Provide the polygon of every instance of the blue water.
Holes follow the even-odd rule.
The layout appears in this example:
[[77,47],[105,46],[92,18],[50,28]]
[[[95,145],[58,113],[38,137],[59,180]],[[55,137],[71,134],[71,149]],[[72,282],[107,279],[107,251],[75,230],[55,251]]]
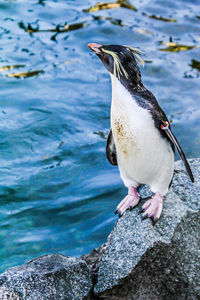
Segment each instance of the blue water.
[[[99,60],[87,47],[87,43],[94,42],[104,44],[115,43],[135,46],[144,51],[147,62],[142,72],[145,85],[154,93],[172,121],[173,129],[188,157],[200,157],[200,107],[199,70],[190,66],[192,59],[200,61],[200,48],[195,48],[189,51],[167,52],[158,49],[167,47],[160,42],[169,42],[170,37],[176,43],[196,46],[200,44],[200,20],[199,1],[149,0],[130,2],[137,7],[138,11],[121,8],[91,12],[82,11],[98,3],[94,0],[43,1],[29,0],[13,0],[0,3],[0,184],[0,270],[26,262],[34,257],[48,253],[59,253],[76,256],[86,253],[105,241],[117,218],[114,214],[115,207],[124,196],[126,191],[119,176],[118,170],[107,162],[105,154],[106,137],[110,126],[109,118],[111,91],[109,75]],[[70,24],[83,23],[82,28],[58,33],[49,31],[27,32],[25,28],[44,30],[57,28],[62,29],[66,23]],[[39,75],[26,78],[11,78],[9,74],[43,70]],[[160,15],[167,18],[174,18],[177,22],[166,22],[149,18],[148,15]],[[1,70],[7,65],[22,65],[20,69]]]

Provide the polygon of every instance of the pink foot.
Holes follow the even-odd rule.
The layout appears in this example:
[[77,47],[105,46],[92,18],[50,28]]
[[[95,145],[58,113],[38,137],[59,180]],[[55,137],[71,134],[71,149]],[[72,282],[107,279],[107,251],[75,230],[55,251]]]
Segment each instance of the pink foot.
[[130,187],[128,190],[128,195],[121,201],[117,207],[116,211],[114,212],[119,214],[119,216],[120,218],[127,209],[131,209],[137,205],[140,199],[140,195],[136,188],[134,187]]
[[149,217],[153,219],[155,223],[158,219],[159,219],[162,211],[163,206],[163,202],[164,196],[158,193],[155,194],[155,195],[151,197],[152,198],[147,201],[146,201],[142,207],[143,211],[143,218]]

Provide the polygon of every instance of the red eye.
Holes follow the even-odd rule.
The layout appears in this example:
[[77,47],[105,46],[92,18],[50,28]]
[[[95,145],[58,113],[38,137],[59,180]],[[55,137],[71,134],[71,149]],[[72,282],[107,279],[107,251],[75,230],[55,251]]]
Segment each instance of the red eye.
[[162,122],[166,125],[165,126],[163,125],[160,126],[161,129],[165,130],[169,128],[169,124],[168,121],[166,121]]

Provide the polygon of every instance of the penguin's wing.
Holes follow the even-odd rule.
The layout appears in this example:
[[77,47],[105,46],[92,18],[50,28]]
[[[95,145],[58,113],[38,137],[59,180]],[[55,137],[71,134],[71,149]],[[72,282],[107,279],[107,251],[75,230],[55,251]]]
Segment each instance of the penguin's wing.
[[162,124],[160,128],[165,131],[166,134],[169,139],[173,144],[176,148],[184,164],[188,174],[192,182],[194,182],[194,177],[189,164],[183,151],[178,141],[172,132],[168,121],[162,121]]
[[184,164],[190,178],[193,183],[194,179],[190,166],[182,149],[173,133],[172,133],[170,125],[166,115],[162,109],[159,105],[155,97],[151,92],[144,88],[143,89],[143,90],[134,94],[134,97],[139,105],[149,110],[152,116],[155,123],[156,128],[158,129],[163,137],[167,138],[171,145],[174,152],[174,147],[176,147],[179,154]]
[[114,142],[113,133],[112,135],[112,130],[111,128],[107,139],[106,150],[106,154],[107,158],[110,163],[111,164],[115,166],[117,165],[117,158],[116,147]]

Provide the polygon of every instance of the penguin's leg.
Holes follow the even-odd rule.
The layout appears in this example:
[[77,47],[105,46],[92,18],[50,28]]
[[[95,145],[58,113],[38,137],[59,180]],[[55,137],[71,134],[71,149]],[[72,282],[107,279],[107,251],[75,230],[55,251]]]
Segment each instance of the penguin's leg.
[[142,214],[143,219],[147,217],[148,217],[152,218],[155,223],[160,217],[162,210],[163,206],[163,202],[164,196],[158,192],[157,192],[147,201],[146,201],[142,207],[143,211],[143,216]]
[[119,216],[120,218],[128,208],[130,211],[133,208],[137,205],[140,199],[140,195],[138,191],[137,187],[133,186],[129,186],[131,187],[128,187],[128,195],[121,201],[117,207],[115,213],[117,214],[118,212]]
[[[151,178],[153,179],[149,183],[149,185],[151,190],[154,194],[151,198],[144,203],[142,207],[143,211],[143,213],[142,217],[144,218],[148,217],[152,218],[155,223],[159,218],[160,218],[163,206],[163,201],[166,194],[167,194],[170,187],[173,179],[174,167],[174,155],[172,151],[171,161],[167,164],[166,165],[166,169],[165,169],[160,173],[156,176]],[[169,153],[168,151],[167,154]]]

